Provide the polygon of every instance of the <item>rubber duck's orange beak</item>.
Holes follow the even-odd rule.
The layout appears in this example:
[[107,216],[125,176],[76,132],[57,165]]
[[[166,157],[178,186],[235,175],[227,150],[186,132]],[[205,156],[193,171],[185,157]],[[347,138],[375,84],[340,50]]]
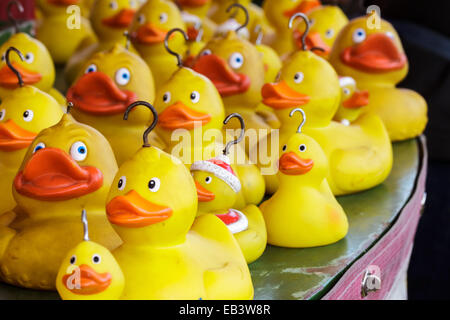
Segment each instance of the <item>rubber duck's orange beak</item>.
[[81,166],[66,153],[60,149],[54,148],[45,148],[37,151],[26,164],[23,170],[18,173],[14,181],[14,186],[17,192],[28,197],[40,200],[49,201],[58,201],[71,199],[80,197],[93,192],[100,188],[103,183],[103,176],[101,171],[95,167],[89,166]]
[[288,17],[289,18],[293,15],[297,13],[306,13],[312,9],[321,5],[321,2],[318,0],[302,0],[298,5],[291,9],[287,10],[283,12],[284,16]]
[[23,149],[28,147],[36,136],[36,134],[32,132],[26,130],[17,125],[11,118],[9,120],[0,124],[0,151],[13,151]]
[[136,32],[131,33],[131,38],[136,40],[138,43],[150,45],[161,43],[163,42],[168,31],[164,29],[160,28],[150,23],[142,25],[138,28]]
[[207,202],[211,201],[215,199],[215,194],[212,192],[203,187],[199,182],[195,181],[196,189],[197,189],[198,201],[201,202]]
[[400,52],[398,48],[395,45],[391,38],[382,33],[377,33],[369,35],[362,43],[355,46],[348,47],[341,52],[341,59],[343,63],[351,67],[362,71],[378,73],[391,71],[401,69],[406,65],[407,61],[406,55]]
[[[314,47],[318,47],[323,49],[323,51],[318,50],[313,52],[320,56],[325,57],[329,55],[331,48],[323,41],[322,37],[319,32],[312,32],[306,35],[305,41],[306,47],[308,50]],[[303,33],[296,29],[293,33],[294,39],[299,49],[302,49],[302,37]]]
[[79,266],[79,279],[76,279],[76,273],[75,269],[71,274],[65,274],[62,278],[63,285],[70,291],[75,294],[83,295],[87,295],[96,294],[101,292],[108,288],[112,281],[112,277],[110,273],[97,273],[94,269],[87,265],[83,264]]
[[368,105],[369,101],[369,93],[366,89],[362,91],[355,91],[352,95],[351,97],[346,100],[344,100],[342,104],[345,108],[354,109],[362,107]]
[[111,115],[124,113],[128,105],[137,100],[137,96],[134,92],[126,90],[121,90],[109,76],[101,72],[92,72],[83,75],[77,82],[77,83],[68,90],[67,95],[67,100],[73,103],[75,108],[77,108],[84,112],[96,115]]
[[176,3],[183,8],[191,8],[200,7],[208,3],[211,0],[177,0]]
[[251,80],[247,75],[234,72],[228,65],[226,61],[217,55],[211,54],[202,56],[193,64],[193,69],[209,78],[213,83],[222,97],[230,96],[246,92],[249,88],[251,84]]
[[102,19],[103,24],[112,28],[116,28],[120,29],[127,28],[131,23],[133,19],[134,15],[136,11],[132,9],[123,9],[113,16],[106,18]]
[[[6,65],[0,69],[0,86],[7,88],[13,89],[19,87],[18,79],[15,73]],[[40,73],[28,70],[16,62],[12,62],[12,65],[20,74],[25,85],[29,85],[34,84],[38,82],[42,79],[42,75]]]
[[304,159],[300,157],[294,152],[289,152],[282,155],[279,160],[279,169],[283,174],[290,175],[299,175],[304,174],[310,171],[313,167],[313,160],[309,159]]
[[285,80],[278,83],[267,83],[263,86],[261,91],[263,99],[264,104],[271,107],[275,109],[282,109],[291,108],[303,105],[309,102],[310,98],[309,96],[298,92],[291,88],[289,86]]
[[169,207],[158,205],[151,202],[140,196],[138,192],[132,190],[123,196],[117,196],[110,201],[106,206],[107,216],[110,222],[113,224],[125,227],[135,228],[148,226],[169,219],[172,215],[173,210]]
[[183,128],[183,129],[192,130],[198,124],[204,125],[210,122],[211,118],[211,115],[199,112],[191,109],[179,101],[166,108],[159,116],[158,126],[164,129],[169,130],[173,130]]
[[58,6],[65,6],[78,4],[81,1],[79,0],[47,0],[47,2],[53,5]]

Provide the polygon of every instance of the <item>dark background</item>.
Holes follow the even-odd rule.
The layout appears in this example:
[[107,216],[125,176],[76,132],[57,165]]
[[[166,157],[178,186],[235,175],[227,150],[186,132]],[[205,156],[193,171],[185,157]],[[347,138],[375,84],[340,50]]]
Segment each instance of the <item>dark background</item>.
[[404,0],[357,1],[345,0],[343,1],[321,1],[325,3],[338,3],[350,17],[363,14],[362,6],[366,7],[372,4],[378,5],[381,10],[381,16],[392,23],[399,33],[410,64],[409,74],[398,86],[413,89],[425,97],[428,104],[428,110],[429,122],[425,132],[429,154],[429,160],[427,184],[427,202],[416,233],[414,247],[408,272],[408,299],[450,299],[450,239],[450,37],[450,1],[442,0],[415,1]]

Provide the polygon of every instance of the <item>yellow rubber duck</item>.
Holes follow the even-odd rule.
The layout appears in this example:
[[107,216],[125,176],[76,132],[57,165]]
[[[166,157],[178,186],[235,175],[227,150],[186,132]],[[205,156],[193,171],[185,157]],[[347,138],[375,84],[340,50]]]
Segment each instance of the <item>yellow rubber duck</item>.
[[90,240],[88,226],[86,210],[82,210],[82,221],[84,228],[84,232],[83,241],[74,248],[69,251],[63,261],[59,270],[56,281],[56,287],[60,297],[64,300],[118,300],[122,294],[125,283],[124,276],[116,260],[109,250],[103,246]]
[[[253,3],[249,0],[242,0],[238,1],[232,0],[222,0],[220,1],[215,1],[215,6],[211,8],[208,14],[212,20],[216,23],[221,30],[219,30],[221,34],[226,34],[228,31],[233,30],[240,25],[247,24],[241,31],[240,36],[242,36],[249,40],[254,41],[257,37],[260,31],[256,26],[260,26],[262,33],[266,36],[274,36],[274,30],[267,19],[261,7]],[[231,7],[237,7],[242,6],[245,10],[239,10],[231,11]]]
[[270,43],[271,47],[275,49],[280,56],[291,53],[297,49],[295,42],[293,39],[293,32],[288,24],[290,18],[297,13],[307,13],[314,8],[320,6],[320,0],[265,0],[263,4],[263,8],[265,15],[276,31],[276,35]]
[[66,10],[67,6],[76,5],[79,7],[81,15],[84,17],[89,17],[90,11],[93,4],[96,0],[36,0],[37,7],[45,16],[59,14]]
[[211,6],[213,1],[211,0],[173,0],[181,9],[181,10],[186,12],[192,15],[194,15],[202,19],[206,17]]
[[339,81],[341,88],[341,102],[339,107],[333,119],[342,123],[348,125],[355,121],[361,114],[364,108],[363,107],[367,106],[369,102],[369,92],[366,90],[358,90],[356,83],[354,79],[350,77],[340,77]]
[[[341,29],[348,23],[348,19],[341,9],[338,6],[327,5],[316,7],[309,11],[307,15],[311,24],[311,28],[307,34],[306,41],[307,49],[316,48],[322,49],[313,52],[327,59],[336,38]],[[293,34],[298,49],[302,49],[302,42],[301,37],[303,34],[306,26],[304,23],[300,23],[294,31]]]
[[194,63],[192,68],[196,71],[208,77],[214,84],[222,97],[227,112],[232,113],[238,113],[243,117],[248,128],[253,128],[257,129],[261,128],[268,129],[272,128],[270,121],[266,120],[271,117],[254,112],[261,100],[261,88],[264,84],[265,72],[263,56],[253,44],[237,35],[238,29],[245,26],[245,23],[235,31],[230,31],[224,36],[219,36],[209,41]]
[[326,155],[318,143],[311,137],[301,132],[301,128],[306,118],[304,113],[301,109],[297,108],[290,111],[291,116],[295,111],[301,111],[304,118],[296,133],[288,139],[287,143],[282,148],[282,152],[278,166],[279,189],[272,197],[259,206],[266,222],[268,237],[268,243],[276,246],[297,248],[321,246],[336,242],[345,237],[348,230],[348,222],[344,211],[333,195],[327,181],[328,162]]
[[[182,67],[181,58],[177,53],[169,49],[171,53],[177,57],[179,69],[172,76],[156,93],[155,106],[159,115],[159,122],[156,130],[159,136],[167,146],[166,151],[177,156],[189,167],[194,161],[212,158],[223,149],[225,135],[221,132],[225,115],[223,104],[218,91],[209,79],[189,68]],[[237,146],[231,150],[231,156],[233,168],[243,182],[243,187],[239,195],[237,210],[248,204],[258,204],[264,195],[264,180],[256,165],[249,162],[244,149]],[[182,32],[187,40],[187,36],[181,29],[172,29],[168,36],[174,32]]]
[[[62,105],[66,104],[65,99],[62,94],[53,88],[55,77],[55,68],[52,59],[48,50],[41,42],[27,34],[19,31],[16,26],[16,32],[5,42],[0,46],[0,53],[1,57],[0,68],[0,99],[4,98],[10,91],[18,87],[17,77],[15,75],[6,64],[5,58],[5,54],[8,48],[14,47],[24,54],[24,60],[13,59],[13,65],[16,70],[20,72],[23,82],[27,85],[32,85],[41,90],[50,94]],[[11,1],[7,11],[9,11],[12,4],[16,4],[19,11],[23,11],[23,6],[18,2]]]
[[182,18],[186,25],[188,35],[190,42],[200,38],[204,41],[209,41],[214,34],[217,26],[214,22],[207,17],[207,14],[213,0],[173,0],[177,5],[181,11]]
[[[355,79],[361,89],[370,91],[370,102],[365,110],[373,112],[381,117],[392,141],[404,140],[420,135],[423,131],[427,122],[427,102],[417,93],[408,89],[399,89],[394,86],[405,77],[408,71],[408,62],[397,33],[391,24],[380,18],[374,11],[367,16],[354,19],[343,29],[337,38],[330,55],[330,61],[338,73],[343,76],[349,76]],[[368,28],[378,21],[380,23],[379,28]]]
[[222,154],[212,159],[197,161],[191,165],[191,170],[196,186],[199,203],[197,216],[199,216],[210,213],[214,214],[222,220],[233,234],[238,242],[248,264],[258,259],[262,254],[266,246],[267,238],[265,225],[263,217],[259,209],[254,205],[249,205],[240,211],[232,208],[237,199],[237,195],[241,189],[241,182],[232,168],[230,164],[230,160],[228,156],[228,148],[233,144],[239,143],[244,137],[244,122],[239,114],[231,114],[223,121],[226,123],[233,117],[238,117],[242,125],[240,137],[236,140],[228,142]]
[[[301,105],[308,118],[308,122],[303,131],[317,141],[327,155],[330,167],[328,181],[335,195],[349,194],[368,189],[381,183],[387,178],[392,166],[392,147],[386,129],[378,116],[372,113],[366,113],[348,126],[337,122],[331,121],[339,106],[341,98],[341,90],[338,77],[332,66],[324,59],[309,51],[300,50],[290,56],[283,65],[278,82],[265,84],[262,89],[263,103],[273,108],[281,123],[280,132],[280,147],[290,137],[289,132],[293,131],[296,124],[289,115],[290,109]],[[305,15],[298,13],[302,18],[307,19]],[[276,160],[272,160],[272,168]],[[272,190],[277,188],[268,188]]]
[[[168,54],[165,48],[164,42],[167,32],[174,28],[179,28],[186,32],[186,27],[181,15],[180,11],[174,3],[166,0],[148,0],[137,12],[130,28],[130,34],[133,44],[152,71],[156,75],[155,80],[156,89],[158,89],[162,84],[168,80],[172,73],[176,71],[177,67],[175,58]],[[171,48],[178,52],[185,52],[185,43],[183,37],[175,35],[169,40]]]
[[93,239],[111,250],[122,243],[107,220],[104,206],[107,194],[117,169],[117,165],[112,150],[107,141],[98,131],[91,127],[74,121],[69,114],[64,114],[60,121],[55,125],[42,131],[38,134],[29,148],[14,180],[13,193],[17,206],[14,210],[3,214],[2,218],[8,217],[16,218],[11,223],[0,225],[0,279],[7,283],[28,288],[54,290],[57,273],[66,253],[78,243],[81,230],[79,215],[82,209],[88,210]]
[[[5,97],[0,105],[0,172],[2,172],[2,178],[0,181],[0,189],[2,192],[0,203],[0,213],[12,210],[16,204],[12,194],[12,186],[14,178],[20,166],[28,147],[36,136],[40,131],[57,123],[61,118],[63,114],[61,107],[56,100],[46,93],[33,86],[28,85],[24,85],[22,74],[14,67],[15,63],[10,64],[9,59],[10,52],[14,51],[23,57],[19,50],[11,46],[4,55],[6,63],[12,67],[11,72],[16,78],[18,88],[9,90],[9,94]],[[20,74],[19,79],[14,73]],[[2,80],[10,79],[5,76]]]
[[133,19],[135,13],[138,9],[140,5],[137,0],[97,0],[92,7],[90,15],[90,21],[93,29],[97,36],[99,41],[79,50],[72,55],[65,68],[65,78],[67,83],[72,83],[84,63],[88,59],[94,54],[101,51],[109,50],[117,43],[127,46],[131,52],[138,53],[128,42],[128,37],[124,37],[124,32],[127,31]]
[[76,51],[97,41],[97,39],[88,19],[82,15],[83,10],[78,6],[83,2],[80,0],[39,0],[39,5],[44,15],[40,25],[37,28],[37,32],[36,36],[47,48],[56,64],[65,64]]
[[146,135],[157,124],[157,114],[150,104],[143,102],[137,102],[129,106],[128,111],[141,103],[153,109],[154,121],[144,135],[144,146],[129,160],[120,167],[110,191],[106,205],[108,218],[124,243],[112,252],[125,275],[125,287],[121,299],[253,299],[253,288],[251,278],[246,262],[237,242],[224,224],[215,215],[205,215],[195,219],[197,208],[197,195],[195,185],[190,172],[180,160],[149,144]]
[[120,45],[116,44],[113,48],[107,51],[97,53],[85,63],[76,80],[67,93],[67,99],[74,104],[73,115],[77,120],[92,126],[99,130],[110,142],[119,165],[132,156],[140,147],[138,141],[142,131],[146,129],[149,112],[147,108],[138,108],[131,113],[129,121],[123,121],[123,114],[129,104],[140,99],[145,99],[149,101],[154,101],[155,91],[152,73],[144,61],[138,56]]
[[256,38],[254,43],[257,50],[261,53],[265,72],[264,81],[266,83],[275,81],[276,77],[278,74],[282,66],[282,62],[276,51],[268,45],[263,44],[262,40],[264,35],[261,28],[258,25],[257,29],[259,30],[258,37]]

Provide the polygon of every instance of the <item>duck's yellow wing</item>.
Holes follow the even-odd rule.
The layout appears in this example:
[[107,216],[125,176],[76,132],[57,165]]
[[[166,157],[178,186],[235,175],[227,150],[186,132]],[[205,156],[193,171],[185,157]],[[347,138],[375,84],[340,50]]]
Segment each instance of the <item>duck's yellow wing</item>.
[[254,291],[249,270],[242,252],[236,240],[223,222],[213,214],[206,214],[197,218],[191,228],[191,235],[195,237],[198,236],[204,238],[200,241],[196,241],[197,246],[192,253],[196,255],[199,265],[204,265],[204,285],[207,299],[252,299]]
[[249,205],[242,210],[248,220],[248,229],[241,232],[234,234],[243,252],[248,264],[258,259],[263,253],[266,247],[267,241],[267,232],[264,219],[262,213],[258,207],[254,205]]

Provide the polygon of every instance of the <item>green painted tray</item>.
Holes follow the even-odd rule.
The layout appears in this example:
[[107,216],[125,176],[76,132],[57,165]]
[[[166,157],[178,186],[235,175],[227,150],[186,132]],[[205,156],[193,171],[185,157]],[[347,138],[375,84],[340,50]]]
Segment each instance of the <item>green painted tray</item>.
[[[388,179],[380,186],[358,194],[338,198],[348,215],[350,227],[346,238],[333,245],[315,248],[301,249],[290,249],[268,246],[262,257],[250,265],[255,291],[255,299],[314,299],[322,297],[353,262],[373,245],[388,229],[410,197],[415,187],[415,181],[421,165],[421,143],[419,139],[415,139],[393,144],[394,164],[392,172]],[[18,288],[0,283],[0,299],[57,299],[58,295],[54,292],[29,290]]]

